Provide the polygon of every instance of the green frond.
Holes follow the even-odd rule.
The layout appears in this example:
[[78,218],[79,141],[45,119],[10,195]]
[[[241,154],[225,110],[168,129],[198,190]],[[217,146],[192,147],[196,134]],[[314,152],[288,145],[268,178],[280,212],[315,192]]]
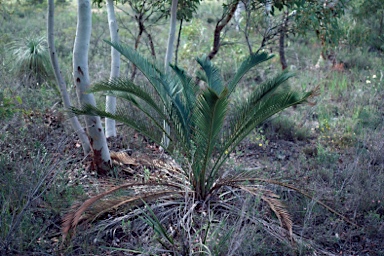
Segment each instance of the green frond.
[[242,129],[251,120],[259,117],[260,107],[264,105],[269,97],[269,95],[273,94],[279,86],[280,86],[293,75],[290,73],[285,72],[278,75],[274,78],[267,81],[259,85],[251,94],[247,99],[240,103],[238,108],[233,108],[231,113],[229,114],[230,120],[229,119],[230,127],[228,130],[227,137],[224,138],[224,141],[230,142],[229,138],[235,138],[238,131]]
[[186,74],[185,70],[173,65],[171,65],[172,70],[173,70],[178,77],[181,83],[183,88],[182,93],[186,105],[188,109],[193,109],[196,100],[196,96],[199,89],[199,87],[194,81],[192,77]]
[[202,58],[197,58],[197,61],[200,65],[206,74],[207,82],[208,87],[212,89],[216,94],[220,95],[224,89],[224,87],[222,79],[220,72],[220,70],[212,64],[208,57],[204,57]]
[[311,96],[313,92],[309,92],[303,95],[292,91],[289,87],[283,88],[278,88],[293,75],[290,73],[285,72],[272,79],[262,84],[237,108],[230,114],[229,127],[228,131],[222,136],[223,146],[220,150],[220,156],[217,161],[214,168],[218,170],[224,162],[226,157],[224,152],[230,152],[256,127],[273,115],[291,106],[305,102],[307,98]]
[[151,116],[142,105],[137,101],[140,100],[155,111],[161,118],[166,119],[168,114],[163,113],[164,109],[162,104],[155,100],[155,96],[149,90],[142,87],[138,86],[128,79],[124,78],[115,78],[115,79],[99,82],[92,86],[92,88],[88,91],[93,92],[105,92],[108,94],[124,99],[129,102],[130,102],[143,112],[149,117]]
[[[167,117],[162,117],[170,126],[176,129],[176,137],[184,142],[189,143],[190,139],[190,130],[189,119],[191,110],[190,108],[192,104],[187,105],[188,101],[187,100],[191,101],[191,95],[190,91],[184,91],[186,86],[182,84],[177,77],[162,73],[157,67],[133,49],[127,46],[121,44],[113,43],[107,41],[107,43],[111,45],[138,68],[148,80],[160,98],[166,113]],[[182,97],[179,95],[187,95],[189,98]],[[158,108],[157,112],[160,112]]]
[[273,115],[291,106],[299,104],[304,102],[312,93],[309,93],[302,95],[298,93],[289,91],[287,92],[283,91],[281,92],[277,92],[269,96],[264,100],[256,102],[256,103],[248,101],[249,107],[244,107],[244,110],[249,110],[248,115],[244,112],[239,114],[238,116],[242,116],[242,120],[232,123],[231,130],[231,134],[227,134],[230,135],[223,140],[228,142],[225,144],[226,150],[231,151],[235,147],[256,127]]
[[164,88],[164,85],[160,81],[160,77],[164,74],[155,65],[145,58],[135,50],[129,46],[118,43],[116,43],[105,40],[105,42],[117,50],[121,55],[125,57],[138,68],[147,79],[153,87],[157,92],[165,106],[168,102],[167,96],[169,96],[168,92],[173,91],[173,88]]
[[147,223],[147,224],[153,228],[156,233],[162,237],[163,237],[172,245],[174,245],[174,242],[170,234],[168,234],[167,230],[163,225],[156,215],[150,207],[144,200],[143,202],[148,212],[147,214],[145,210],[142,210],[142,214],[145,216],[141,218]]
[[[226,89],[218,96],[215,91],[208,87],[199,97],[196,103],[196,108],[193,114],[193,118],[195,126],[194,129],[194,141],[197,149],[194,157],[195,161],[192,167],[195,174],[194,178],[198,179],[196,183],[200,184],[201,193],[204,195],[206,190],[205,186],[206,172],[208,170],[213,151],[217,144],[219,136],[221,132],[226,114],[228,104],[227,91]],[[209,173],[209,177],[213,174]]]
[[168,119],[163,119],[167,120],[168,124],[174,128],[174,132],[173,136],[177,137],[176,141],[185,149],[183,150],[189,151],[190,147],[191,133],[191,126],[190,121],[192,109],[188,106],[186,101],[183,96],[183,92],[184,90],[180,82],[176,79],[170,79],[170,76],[161,76],[160,81],[164,86],[167,90],[172,88],[174,91],[168,91],[169,98],[169,102],[166,108],[168,112]]
[[127,113],[127,109],[122,107],[117,108],[115,114],[110,113],[88,104],[83,106],[79,109],[73,107],[69,110],[76,115],[87,115],[104,117],[112,119],[123,123],[141,133],[154,141],[160,145],[162,145],[160,136],[158,135],[165,131],[162,124],[161,120],[150,115],[150,112],[148,117],[151,121],[152,126],[146,121],[138,120],[140,119],[130,117]]
[[[256,104],[261,101],[263,101],[264,97],[271,94],[285,82],[292,77],[293,77],[294,74],[290,72],[281,72],[283,73],[279,74],[273,78],[268,80],[265,82],[261,84],[252,92],[250,96],[246,102],[250,102],[251,105]],[[247,105],[247,103],[244,104]]]
[[273,56],[274,55],[269,55],[265,52],[261,52],[263,53],[255,53],[247,57],[241,64],[241,65],[232,79],[228,84],[229,95],[230,94],[231,94],[243,76],[251,69],[255,66],[259,64],[272,58]]

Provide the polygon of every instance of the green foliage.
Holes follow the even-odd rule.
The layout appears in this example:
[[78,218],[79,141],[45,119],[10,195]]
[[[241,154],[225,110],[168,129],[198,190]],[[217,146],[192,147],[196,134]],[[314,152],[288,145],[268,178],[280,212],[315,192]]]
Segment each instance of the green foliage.
[[[115,96],[130,103],[134,110],[130,110],[125,107],[117,108],[115,115],[90,105],[84,105],[81,109],[71,108],[74,113],[80,115],[96,115],[114,119],[131,127],[163,147],[161,134],[165,133],[170,140],[167,150],[169,154],[180,161],[181,169],[173,173],[169,179],[159,178],[156,183],[147,182],[141,183],[128,183],[107,191],[89,199],[64,217],[63,231],[65,235],[78,223],[77,217],[90,208],[98,207],[99,211],[89,210],[97,215],[116,204],[130,203],[140,199],[148,202],[162,196],[166,204],[171,204],[178,212],[180,207],[187,207],[183,200],[193,192],[192,206],[188,206],[188,212],[194,211],[197,205],[214,214],[215,203],[224,204],[218,199],[228,187],[262,198],[272,209],[283,226],[292,234],[292,223],[288,214],[276,195],[262,186],[256,185],[252,182],[263,180],[254,173],[246,171],[238,170],[233,173],[222,169],[229,155],[249,133],[271,116],[291,106],[305,102],[312,92],[300,93],[290,89],[286,82],[293,74],[284,72],[262,83],[236,108],[230,107],[230,96],[235,90],[241,78],[255,66],[272,58],[266,53],[258,53],[251,55],[243,61],[238,70],[229,81],[224,81],[218,68],[213,65],[207,57],[198,58],[197,61],[204,74],[205,85],[199,85],[179,67],[171,65],[174,74],[165,74],[158,68],[131,48],[121,44],[109,43],[140,70],[149,82],[149,86],[138,85],[128,79],[121,78],[97,83],[91,88],[91,92],[101,92]],[[159,218],[150,209],[149,213],[144,214],[146,223],[153,227],[156,232],[178,251]],[[115,194],[117,190],[131,190],[136,187],[134,194],[119,201],[113,200],[100,202],[95,206],[100,199]],[[225,202],[228,214],[239,215],[238,205],[232,200]],[[201,247],[207,249],[207,230],[193,234],[203,236]],[[189,235],[190,230],[184,226],[185,216],[176,220]],[[171,127],[170,134],[163,129],[163,119]],[[211,225],[205,220],[201,220],[198,228],[205,229],[204,225]],[[140,111],[145,118],[139,119],[131,114]],[[159,242],[164,246],[164,242]]]
[[22,104],[22,100],[21,97],[17,96],[13,97],[10,98],[5,95],[4,92],[0,91],[0,118],[3,119],[11,117],[17,112],[20,110],[17,107],[18,104]]
[[363,1],[357,1],[354,3],[352,11],[353,19],[348,22],[345,26],[347,37],[347,42],[352,46],[367,46],[374,50],[384,51],[384,39],[383,35],[384,31],[384,8],[381,0],[371,0],[367,1],[365,0]]
[[128,80],[121,79],[97,84],[92,88],[92,92],[108,92],[130,102],[148,118],[144,121],[138,121],[133,119],[125,113],[129,112],[125,109],[118,109],[115,115],[100,110],[87,105],[81,110],[73,110],[78,114],[89,114],[112,118],[121,121],[149,137],[160,145],[162,143],[158,135],[164,132],[161,120],[164,119],[172,127],[172,132],[166,135],[170,138],[171,143],[168,149],[171,154],[176,149],[186,156],[186,166],[190,165],[193,173],[186,176],[191,176],[193,186],[199,198],[203,200],[215,189],[214,184],[221,175],[220,169],[230,152],[256,127],[272,115],[281,111],[287,107],[302,103],[310,96],[312,92],[301,94],[290,90],[288,86],[281,86],[293,75],[286,72],[282,73],[260,85],[252,92],[248,98],[235,109],[229,107],[229,98],[240,80],[252,67],[271,58],[265,53],[250,55],[242,64],[235,75],[226,85],[222,79],[219,71],[206,57],[197,60],[205,74],[208,83],[200,90],[191,77],[186,75],[185,71],[176,66],[172,66],[174,76],[167,76],[152,64],[128,47],[110,43],[114,47],[124,56],[137,66],[147,78],[152,86],[154,95],[150,93],[149,89],[135,84]]
[[317,0],[310,0],[304,1],[300,0],[288,1],[283,1],[279,0],[274,2],[271,12],[273,16],[275,13],[275,8],[281,11],[286,7],[291,11],[295,9],[293,33],[305,36],[308,32],[315,32],[325,45],[323,46],[333,46],[337,45],[342,35],[343,30],[339,26],[339,18],[343,16],[345,8],[347,5],[347,1],[343,0],[326,2]]
[[50,60],[48,53],[48,46],[45,37],[32,37],[13,42],[11,45],[11,52],[13,60],[13,70],[20,79],[26,79],[26,81],[39,86],[44,82],[47,82],[53,79],[53,72],[51,67]]
[[346,4],[344,0],[337,1],[333,1],[327,4],[324,4],[324,1],[313,0],[309,1],[302,1],[293,1],[292,7],[297,8],[296,20],[297,32],[304,35],[307,33],[309,28],[316,32],[318,37],[324,40],[324,43],[332,45],[337,45],[341,36],[342,32],[339,27],[338,19],[343,15]]
[[190,21],[193,17],[193,16],[196,12],[200,3],[203,0],[179,0],[178,2],[177,19],[180,20]]

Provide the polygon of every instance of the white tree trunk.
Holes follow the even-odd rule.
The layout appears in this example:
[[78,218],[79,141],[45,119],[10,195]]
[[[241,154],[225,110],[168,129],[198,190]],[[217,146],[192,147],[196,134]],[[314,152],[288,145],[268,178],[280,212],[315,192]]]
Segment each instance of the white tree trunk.
[[168,41],[166,53],[165,58],[165,71],[167,74],[170,70],[169,64],[171,63],[173,54],[174,45],[176,30],[176,26],[177,10],[178,0],[172,0],[171,10],[170,21],[170,27]]
[[[89,104],[95,106],[96,104],[93,94],[88,94],[87,91],[90,87],[90,83],[88,67],[88,55],[92,25],[92,21],[91,4],[90,0],[78,0],[78,10],[77,27],[73,55],[73,71],[74,81],[80,105]],[[93,164],[98,173],[102,175],[108,172],[111,166],[111,161],[106,139],[101,122],[100,117],[94,116],[85,116],[87,127],[87,131],[90,138],[90,142],[93,153]]]
[[[173,54],[175,37],[176,32],[177,10],[178,0],[172,0],[171,10],[170,21],[170,27],[168,41],[166,53],[165,58],[165,72],[169,74],[170,68],[169,64],[171,63]],[[168,147],[169,143],[169,138],[165,135],[167,134],[163,134],[163,143],[166,149]],[[170,128],[168,124],[164,121],[164,127],[165,131],[169,134],[170,132]]]
[[[54,0],[48,0],[48,18],[47,25],[48,43],[50,55],[51,63],[55,74],[56,80],[62,96],[63,102],[65,108],[69,109],[71,106],[70,98],[66,88],[66,84],[62,76],[59,65],[55,47],[54,40]],[[85,156],[91,152],[91,148],[89,140],[86,134],[77,117],[75,116],[69,119],[73,128],[79,137]]]
[[[107,8],[109,28],[110,32],[111,41],[118,43],[119,41],[117,21],[116,20],[113,2],[115,0],[107,0],[107,5],[106,3]],[[119,77],[120,69],[120,53],[115,49],[111,46],[111,66],[110,79]],[[115,120],[106,118],[105,123],[105,132],[107,138],[116,136]],[[115,113],[116,109],[116,98],[112,96],[106,96],[106,111],[111,113]]]

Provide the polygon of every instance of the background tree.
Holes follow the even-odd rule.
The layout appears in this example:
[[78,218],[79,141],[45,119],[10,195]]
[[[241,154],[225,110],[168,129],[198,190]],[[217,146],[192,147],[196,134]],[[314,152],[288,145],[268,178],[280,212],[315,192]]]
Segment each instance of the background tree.
[[306,1],[294,1],[286,3],[283,1],[277,1],[275,4],[276,8],[281,9],[286,5],[291,10],[296,12],[295,15],[294,23],[292,23],[294,32],[302,36],[306,35],[309,32],[315,32],[317,37],[320,41],[322,48],[320,56],[316,66],[318,66],[322,60],[328,60],[332,65],[336,65],[336,57],[333,49],[339,42],[342,35],[342,31],[339,26],[339,18],[344,14],[344,10],[347,5],[347,0],[332,0],[328,1],[312,0]]
[[382,1],[378,0],[364,0],[362,1],[353,1],[351,4],[351,10],[352,18],[345,27],[345,33],[347,36],[347,43],[354,46],[364,46],[368,47],[372,51],[384,51],[384,6]]
[[[114,42],[119,43],[118,28],[114,7],[114,0],[107,0],[106,6],[107,8],[109,28],[111,41]],[[119,77],[120,69],[120,55],[118,51],[111,47],[111,64],[110,79],[113,79]],[[115,120],[110,119],[106,117],[105,124],[105,133],[107,138],[110,137],[116,136],[116,131]],[[108,95],[106,98],[106,111],[113,113],[115,113],[116,109],[116,98],[112,96]]]
[[[125,9],[120,9],[121,11],[130,16],[136,21],[138,30],[131,33],[135,35],[135,41],[134,48],[137,50],[142,39],[143,34],[147,36],[149,46],[152,58],[156,59],[156,51],[152,36],[147,27],[157,23],[168,15],[170,5],[169,4],[168,0],[154,1],[156,0],[125,0],[121,3],[129,5],[130,9],[129,11],[123,10]],[[136,76],[137,70],[136,66],[133,65],[132,68],[131,79],[134,80]],[[128,29],[124,24],[121,24],[122,27]]]
[[[88,67],[88,56],[91,32],[92,28],[92,19],[91,4],[90,0],[78,0],[78,12],[76,34],[73,52],[73,76],[78,98],[80,105],[88,104],[93,106],[97,105],[96,104],[93,94],[87,93],[90,86],[90,81]],[[85,118],[87,127],[86,127],[92,149],[93,156],[93,166],[99,175],[105,175],[111,168],[111,162],[110,155],[106,139],[101,122],[100,117],[93,116],[89,116]]]
[[180,43],[181,33],[182,31],[183,21],[190,21],[193,17],[193,15],[197,10],[201,0],[180,0],[178,1],[177,10],[177,20],[179,20],[180,21],[178,34],[175,52],[175,65],[177,65],[178,57],[178,51]]
[[224,28],[230,21],[234,15],[239,1],[237,0],[235,1],[230,1],[230,3],[226,5],[223,5],[223,13],[221,18],[217,21],[213,37],[213,45],[211,50],[209,54],[208,55],[209,59],[213,59],[216,54],[217,54],[219,50],[221,45],[220,40],[221,42],[221,33]]
[[[164,69],[166,74],[168,74],[170,70],[170,66],[171,64],[174,47],[174,44],[176,32],[177,12],[178,0],[172,0],[171,8],[170,13],[170,22],[168,39],[165,57],[164,62]],[[166,135],[170,133],[170,127],[164,119],[164,128],[165,132],[163,134],[163,145],[167,148],[169,144],[169,139]]]
[[[54,0],[48,0],[48,11],[47,30],[49,51],[51,63],[61,95],[63,102],[65,108],[69,109],[71,106],[70,98],[67,90],[65,81],[61,73],[54,41]],[[77,117],[73,116],[74,117],[70,117],[70,120],[72,127],[79,137],[82,147],[83,147],[84,155],[88,155],[91,151],[91,146],[88,138],[86,134]]]
[[338,22],[339,18],[344,14],[344,10],[348,3],[344,0],[322,1],[318,0],[296,1],[283,1],[279,0],[274,1],[254,0],[250,1],[243,1],[245,19],[241,22],[246,24],[237,24],[239,30],[243,32],[249,51],[252,52],[253,45],[252,38],[259,37],[250,35],[250,29],[254,32],[263,34],[262,40],[260,44],[260,49],[277,47],[279,53],[282,70],[288,66],[285,54],[285,38],[290,35],[305,36],[309,33],[315,33],[319,40],[322,48],[319,60],[317,66],[324,60],[328,60],[335,65],[335,58],[333,48],[338,44],[339,40],[342,36],[342,31],[339,27]]

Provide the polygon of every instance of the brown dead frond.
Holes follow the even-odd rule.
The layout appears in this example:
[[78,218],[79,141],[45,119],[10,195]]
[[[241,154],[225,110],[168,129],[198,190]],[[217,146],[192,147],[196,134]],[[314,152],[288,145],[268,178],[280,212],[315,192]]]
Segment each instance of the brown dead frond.
[[271,192],[269,193],[268,191],[268,193],[262,196],[261,199],[268,203],[269,206],[276,215],[279,221],[281,226],[285,228],[289,231],[290,238],[292,239],[293,235],[293,224],[292,219],[288,211],[285,206],[282,202],[277,195]]
[[281,227],[285,228],[289,233],[289,235],[292,241],[293,233],[293,229],[292,231],[293,225],[292,218],[284,205],[280,199],[280,197],[271,191],[263,188],[259,186],[255,187],[256,186],[239,186],[239,188],[251,194],[256,196],[260,196],[260,198],[268,204],[271,209],[276,215],[280,223]]
[[329,211],[338,216],[346,222],[356,227],[360,227],[357,224],[350,220],[346,217],[331,207],[327,205],[321,201],[315,198],[308,193],[290,184],[289,184],[275,180],[259,178],[254,178],[250,179],[238,180],[239,181],[254,181],[263,182],[271,184],[273,184],[293,190],[301,194],[327,209]]
[[128,165],[132,165],[136,166],[139,165],[135,158],[131,156],[126,152],[120,152],[110,151],[110,156],[112,160],[118,164]]
[[184,188],[179,186],[178,184],[158,183],[155,184],[151,183],[128,183],[116,187],[92,197],[87,200],[81,204],[76,204],[72,206],[70,211],[63,217],[62,228],[62,238],[63,244],[71,230],[75,230],[79,222],[84,219],[83,214],[95,203],[119,190],[128,188],[132,189],[132,196],[126,196],[119,199],[113,199],[104,201],[99,205],[95,208],[96,212],[95,214],[91,214],[96,218],[109,210],[116,208],[122,205],[142,199],[148,199],[152,200],[158,198],[167,194],[176,194],[180,191],[184,191]]
[[320,95],[320,85],[318,84],[312,91],[311,95],[307,98],[307,104],[309,104],[311,106],[315,106],[316,104],[317,103],[309,100],[312,99]]

